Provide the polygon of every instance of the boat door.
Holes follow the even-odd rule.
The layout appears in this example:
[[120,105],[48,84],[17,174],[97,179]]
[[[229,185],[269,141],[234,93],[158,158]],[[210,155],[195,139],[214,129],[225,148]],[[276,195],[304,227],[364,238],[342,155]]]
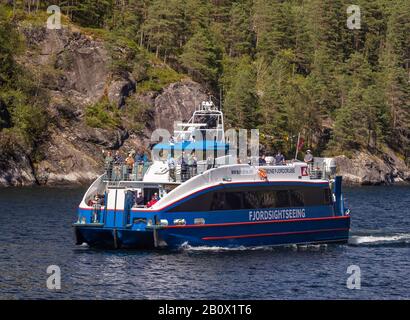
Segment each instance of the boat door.
[[125,224],[126,213],[124,211],[126,203],[125,204],[126,196],[126,188],[110,188],[107,193],[106,216],[105,220],[106,222],[105,227],[123,227]]

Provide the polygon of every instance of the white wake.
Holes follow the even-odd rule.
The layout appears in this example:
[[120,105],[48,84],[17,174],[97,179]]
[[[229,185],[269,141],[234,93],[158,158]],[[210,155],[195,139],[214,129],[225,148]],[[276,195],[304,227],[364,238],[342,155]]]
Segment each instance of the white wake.
[[393,234],[384,234],[356,235],[352,235],[349,239],[349,244],[354,245],[385,245],[410,244],[410,233],[397,233]]

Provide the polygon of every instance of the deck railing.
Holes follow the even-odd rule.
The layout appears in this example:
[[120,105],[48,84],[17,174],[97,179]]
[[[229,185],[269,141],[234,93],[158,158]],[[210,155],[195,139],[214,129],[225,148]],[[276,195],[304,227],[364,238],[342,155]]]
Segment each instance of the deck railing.
[[328,179],[335,173],[331,171],[331,169],[327,167],[326,163],[322,162],[313,162],[315,163],[308,164],[310,176],[311,179]]
[[[152,162],[146,162],[144,163],[138,163],[131,166],[123,164],[119,165],[114,165],[106,169],[103,181],[111,184],[115,184],[120,182],[128,182],[143,181],[145,175]],[[197,175],[201,174],[205,171],[211,168],[216,168],[223,164],[218,165],[217,163],[209,164],[199,161],[196,167],[187,165],[187,166],[176,165],[175,170],[169,169],[161,173],[167,176],[169,182],[182,183]],[[312,179],[329,179],[334,173],[328,168],[324,162],[313,162],[315,163],[308,164],[310,177]]]
[[[142,181],[148,169],[152,163],[147,162],[144,164],[134,164],[133,166],[123,165],[114,165],[106,169],[103,179],[103,181],[114,184],[123,181],[131,182],[138,181]],[[179,183],[184,182],[197,175],[202,173],[206,170],[212,168],[217,167],[217,165],[211,165],[197,163],[199,164],[196,167],[187,165],[183,169],[181,165],[176,165],[173,175],[171,169],[167,169],[165,173],[169,178],[169,182],[174,182]]]
[[105,182],[128,181],[142,181],[144,176],[148,169],[151,164],[150,162],[141,163],[135,164],[131,166],[124,164],[115,164],[106,168],[105,174],[103,179]]

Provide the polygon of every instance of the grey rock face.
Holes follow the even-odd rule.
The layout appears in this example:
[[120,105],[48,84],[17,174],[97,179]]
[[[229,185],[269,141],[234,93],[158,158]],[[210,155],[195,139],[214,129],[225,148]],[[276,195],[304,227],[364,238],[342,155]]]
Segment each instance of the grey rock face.
[[[48,87],[50,100],[47,110],[51,120],[47,139],[37,149],[44,157],[33,165],[24,149],[6,158],[0,159],[0,186],[41,184],[50,185],[69,183],[88,183],[103,172],[103,159],[102,150],[106,149],[127,151],[133,149],[149,147],[151,132],[157,128],[166,128],[172,132],[174,121],[188,119],[198,104],[208,98],[200,84],[187,80],[171,84],[159,92],[150,92],[143,95],[135,95],[136,82],[129,74],[117,75],[114,79],[109,69],[110,58],[103,42],[95,40],[80,33],[65,28],[61,30],[48,30],[44,28],[30,28],[22,30],[26,38],[29,49],[22,62],[27,66],[38,65],[48,68],[52,66],[58,70],[59,78]],[[143,136],[132,134],[121,128],[105,129],[88,127],[85,122],[86,107],[100,100],[104,95],[121,109],[128,95],[148,106],[151,119],[146,125]],[[1,117],[6,124],[6,114],[2,113]]]
[[400,182],[410,181],[410,170],[405,164],[403,160],[395,156],[394,152],[390,150],[382,159],[374,155],[362,152],[357,152],[351,160],[345,156],[340,156],[336,157],[336,161],[338,173],[343,176],[345,182],[349,184],[371,185],[390,184]]
[[36,180],[30,160],[24,152],[24,150],[17,150],[15,149],[13,153],[5,153],[1,150],[2,154],[0,156],[0,186],[29,186],[35,184]]
[[125,103],[125,99],[130,96],[134,91],[135,93],[136,85],[136,84],[134,80],[130,79],[120,79],[122,80],[117,80],[112,82],[109,87],[108,92],[108,98],[110,102],[115,104],[118,108],[122,107]]
[[195,82],[188,80],[174,83],[165,88],[162,93],[155,97],[153,104],[154,104],[154,111],[155,119],[154,117],[155,128],[162,128],[166,129],[170,132],[173,132],[174,126],[174,121],[188,121],[197,106],[203,101],[208,100],[208,96],[201,85]]

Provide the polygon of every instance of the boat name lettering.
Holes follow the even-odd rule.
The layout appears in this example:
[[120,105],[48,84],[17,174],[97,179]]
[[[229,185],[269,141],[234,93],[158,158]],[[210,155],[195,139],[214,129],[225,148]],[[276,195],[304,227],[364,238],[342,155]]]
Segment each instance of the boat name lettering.
[[254,174],[254,171],[253,170],[239,169],[234,169],[236,170],[231,170],[231,174],[234,175],[239,175]]
[[305,218],[306,216],[305,209],[278,209],[274,210],[259,210],[249,211],[249,221],[272,220],[283,220],[288,219]]
[[268,174],[290,174],[295,173],[295,169],[294,167],[291,167],[287,168],[273,168],[265,169]]

